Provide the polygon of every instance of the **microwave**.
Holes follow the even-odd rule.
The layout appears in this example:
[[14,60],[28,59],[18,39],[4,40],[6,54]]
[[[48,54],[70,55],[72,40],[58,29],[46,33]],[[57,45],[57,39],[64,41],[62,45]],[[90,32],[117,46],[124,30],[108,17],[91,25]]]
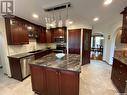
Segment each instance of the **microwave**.
[[56,37],[58,38],[54,38],[55,43],[64,43],[65,42],[65,38],[63,37]]

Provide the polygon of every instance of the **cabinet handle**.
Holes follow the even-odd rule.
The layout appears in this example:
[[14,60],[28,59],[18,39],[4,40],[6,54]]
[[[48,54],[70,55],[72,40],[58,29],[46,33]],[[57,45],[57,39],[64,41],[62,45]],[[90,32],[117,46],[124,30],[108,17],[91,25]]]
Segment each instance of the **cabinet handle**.
[[119,78],[118,80],[120,81],[122,79]]

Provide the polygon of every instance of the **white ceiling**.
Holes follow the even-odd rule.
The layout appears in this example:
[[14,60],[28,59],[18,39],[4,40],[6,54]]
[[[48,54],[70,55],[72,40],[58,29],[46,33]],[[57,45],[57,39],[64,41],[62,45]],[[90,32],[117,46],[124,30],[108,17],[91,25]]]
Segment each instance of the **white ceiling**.
[[[31,21],[32,22],[42,25],[44,25],[44,20],[43,20],[46,15],[44,11],[42,10],[45,8],[56,5],[62,3],[70,1],[72,5],[72,6],[69,10],[69,18],[74,21],[73,25],[91,25],[89,26],[95,25],[99,25],[108,24],[112,25],[113,23],[114,22],[118,20],[118,21],[122,18],[122,14],[121,16],[120,13],[127,5],[127,0],[113,0],[113,2],[112,4],[108,6],[104,6],[103,4],[104,0],[15,0],[15,14],[20,17],[24,18]],[[33,13],[35,13],[39,14],[39,19],[34,19],[32,16]],[[99,17],[100,19],[97,23],[93,22],[93,18],[95,17]],[[64,16],[66,16],[66,13],[63,12]]]

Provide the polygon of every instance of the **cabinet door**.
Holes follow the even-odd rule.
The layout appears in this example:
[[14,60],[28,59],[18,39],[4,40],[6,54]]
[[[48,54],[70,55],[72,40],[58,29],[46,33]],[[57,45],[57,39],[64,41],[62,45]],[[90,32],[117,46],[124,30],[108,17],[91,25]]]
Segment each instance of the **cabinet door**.
[[[75,54],[76,53],[71,51],[75,50],[74,49],[78,51],[79,51],[78,54],[80,54],[80,48],[81,36],[81,29],[72,29],[74,30],[69,30],[69,34],[68,38],[69,42],[68,41],[69,45],[69,53]],[[72,48],[73,50],[71,50]]]
[[47,95],[59,95],[59,74],[57,70],[53,69],[46,69],[46,73],[47,87]]
[[60,82],[60,95],[79,95],[79,73],[77,73],[66,71],[60,71],[60,80],[59,78]]
[[22,44],[28,44],[29,43],[29,39],[27,29],[25,26],[25,23],[24,22],[20,22],[19,29],[20,42]]
[[[6,24],[6,30],[8,40],[10,39],[12,40],[7,42],[10,42],[7,44],[14,45],[28,44],[29,42],[29,40],[27,30],[25,26],[25,23],[23,21],[15,19],[13,19],[5,18],[9,20],[9,23],[6,22],[5,24]],[[10,28],[10,32],[9,30],[8,32],[9,29],[7,29],[8,28]],[[9,34],[11,35],[8,35]]]
[[20,31],[18,31],[22,29],[18,27],[21,25],[18,23],[20,22],[15,20],[13,24],[11,26],[11,31],[8,32],[11,32],[11,36],[12,42],[11,44],[17,45],[20,44]]
[[45,73],[45,69],[41,67],[33,65],[30,65],[31,75],[32,87],[33,91],[41,95],[46,95],[46,86]]
[[51,39],[52,35],[51,37],[51,31],[50,30],[46,30],[46,41],[47,43],[51,43],[52,41],[52,37]]
[[42,28],[41,30],[38,30],[38,35],[37,42],[40,43],[46,43],[46,30]]

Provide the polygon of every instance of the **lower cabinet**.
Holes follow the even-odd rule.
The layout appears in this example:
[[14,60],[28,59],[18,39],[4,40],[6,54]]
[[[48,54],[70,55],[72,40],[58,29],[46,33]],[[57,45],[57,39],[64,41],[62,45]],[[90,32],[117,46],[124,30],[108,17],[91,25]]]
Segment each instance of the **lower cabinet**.
[[42,95],[46,95],[46,89],[45,76],[45,70],[38,66],[30,66],[31,70],[31,76],[32,82],[31,80],[32,84],[32,88],[34,92],[39,94]]
[[32,87],[34,92],[39,94],[40,95],[79,95],[79,74],[78,72],[64,71],[52,68],[42,67],[30,64],[31,73]]
[[60,79],[60,95],[79,95],[79,73],[74,73],[65,71],[61,71],[60,74],[59,81]]
[[46,75],[47,89],[47,95],[59,95],[60,91],[59,93],[59,72],[57,70],[53,69],[46,69]]
[[120,93],[125,93],[126,86],[127,76],[127,65],[126,65],[120,61],[114,58],[113,63],[112,71],[111,78],[114,84]]
[[40,58],[46,55],[51,53],[53,51],[51,50],[44,50],[46,51],[41,51],[34,54],[35,56],[35,60]]

